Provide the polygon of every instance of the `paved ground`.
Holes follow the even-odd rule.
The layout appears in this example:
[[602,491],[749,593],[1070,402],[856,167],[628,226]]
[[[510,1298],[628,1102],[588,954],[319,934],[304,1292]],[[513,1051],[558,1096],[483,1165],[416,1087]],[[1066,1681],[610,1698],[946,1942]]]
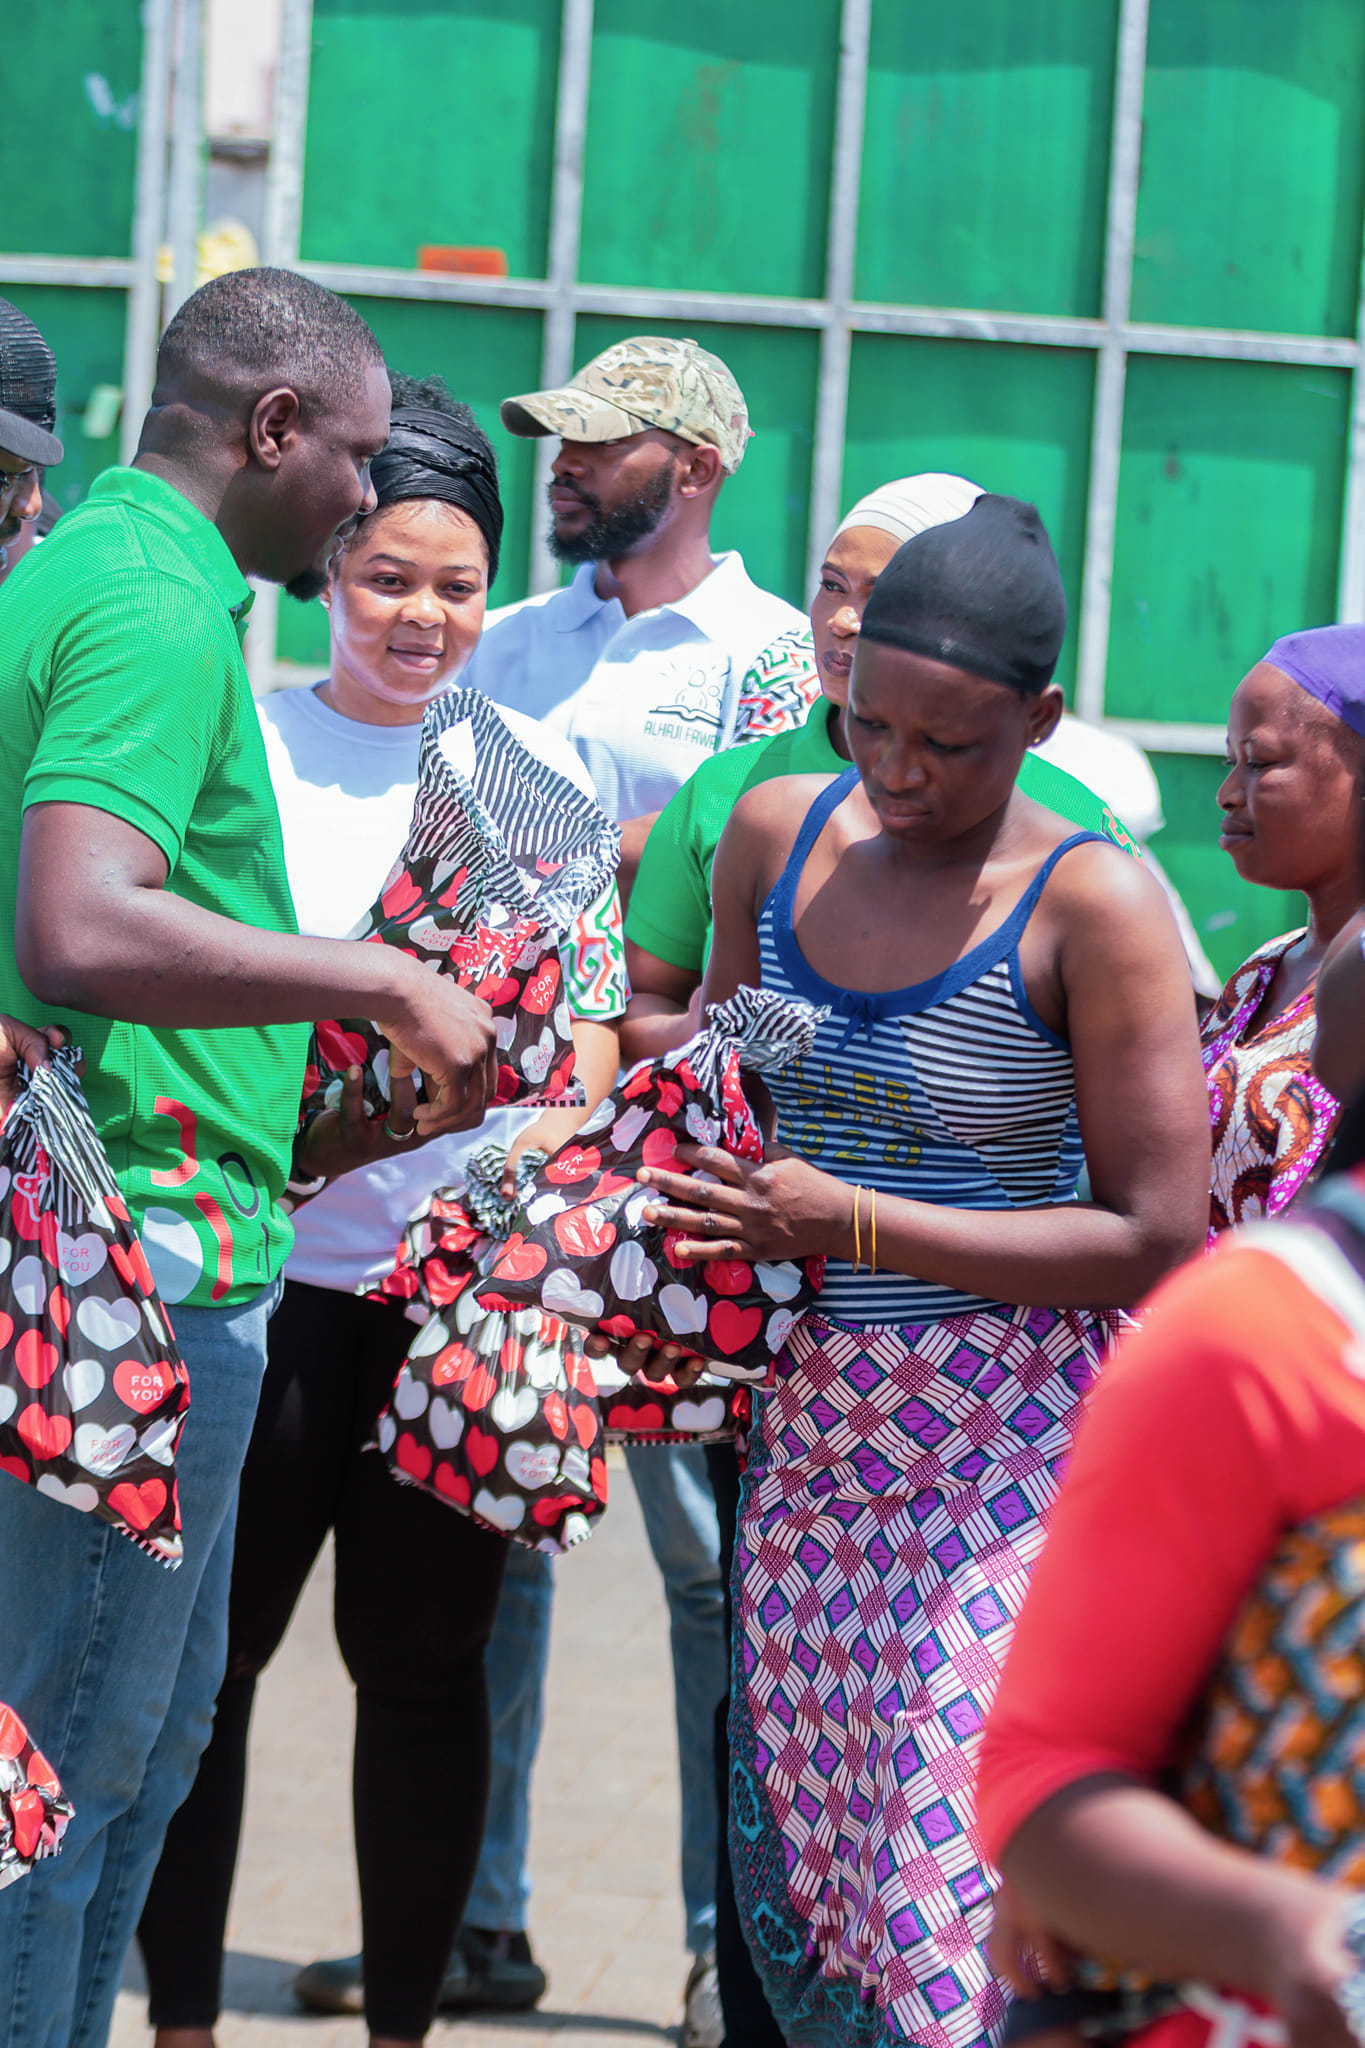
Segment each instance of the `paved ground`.
[[[553,2037],[567,2048],[613,2048],[675,2040],[687,1963],[677,1873],[677,1776],[665,1607],[627,1473],[613,1460],[611,1508],[593,1538],[560,1562],[546,1732],[534,1787],[532,1942],[551,1980],[542,2010],[524,2019],[440,2021],[429,2039],[448,2048],[540,2048]],[[288,1639],[262,1685],[255,1718],[247,1825],[230,1926],[225,2008],[218,2034],[219,2048],[364,2048],[363,2023],[302,2016],[291,1999],[288,1982],[302,1962],[359,1947],[349,1804],[350,1690],[331,1639],[330,1556],[323,1557]],[[146,2048],[145,2007],[135,1961],[130,1963],[112,2037],[113,2048]]]

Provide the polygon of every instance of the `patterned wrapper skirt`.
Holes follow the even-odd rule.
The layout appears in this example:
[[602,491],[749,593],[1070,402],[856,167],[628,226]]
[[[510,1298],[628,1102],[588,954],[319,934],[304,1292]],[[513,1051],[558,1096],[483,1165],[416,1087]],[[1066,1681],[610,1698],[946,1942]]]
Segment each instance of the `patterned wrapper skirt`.
[[742,1498],[735,1562],[736,1662],[732,1691],[731,1855],[741,1917],[772,2008],[790,2048],[971,2048],[990,2039],[1004,2016],[1005,1997],[984,1956],[993,1878],[974,1839],[973,1768],[980,1735],[1089,1383],[1124,1319],[1111,1314],[1024,1308],[974,1313],[918,1325],[847,1328],[810,1315],[793,1332],[757,1414]]

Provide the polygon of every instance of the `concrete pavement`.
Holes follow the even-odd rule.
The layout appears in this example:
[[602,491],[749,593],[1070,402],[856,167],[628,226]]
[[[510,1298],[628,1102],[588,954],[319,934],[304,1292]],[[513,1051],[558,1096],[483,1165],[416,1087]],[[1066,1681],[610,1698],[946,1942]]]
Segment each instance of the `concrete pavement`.
[[[439,2021],[428,2040],[447,2048],[601,2048],[675,2041],[687,1964],[678,1876],[677,1760],[665,1603],[627,1472],[618,1452],[611,1459],[611,1505],[595,1536],[559,1562],[547,1719],[534,1788],[532,1943],[551,1983],[541,2009],[530,2016]],[[220,2048],[365,2048],[363,2023],[302,2015],[288,1991],[293,1972],[315,1956],[351,1953],[359,1946],[349,1795],[352,1695],[331,1636],[329,1550],[313,1576],[284,1647],[261,1683],[255,1715],[246,1827],[231,1918]],[[147,2048],[145,2007],[136,1957],[129,1960],[111,2048]]]

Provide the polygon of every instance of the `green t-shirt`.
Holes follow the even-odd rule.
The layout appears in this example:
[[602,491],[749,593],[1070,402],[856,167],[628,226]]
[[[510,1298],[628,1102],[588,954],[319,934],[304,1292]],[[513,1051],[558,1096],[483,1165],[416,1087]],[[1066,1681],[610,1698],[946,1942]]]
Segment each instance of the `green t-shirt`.
[[85,1093],[165,1301],[227,1307],[249,1299],[277,1275],[292,1242],[292,1228],[278,1206],[289,1164],[308,1036],[307,1025],[191,1030],[156,1029],[38,1004],[19,978],[12,945],[22,809],[50,801],[87,805],[124,819],[156,843],[169,863],[168,890],[243,924],[286,933],[297,931],[285,870],[279,822],[239,642],[251,594],[217,529],[172,486],[141,470],[114,468],[99,477],[86,503],[68,515],[0,588],[0,787],[13,794],[0,813],[0,1007],[30,1022],[61,1022],[85,1052]]
[[[822,699],[814,705],[803,727],[751,745],[732,748],[703,762],[665,807],[650,832],[630,897],[624,932],[629,941],[684,971],[701,972],[710,946],[710,870],[722,831],[737,802],[751,788],[784,775],[843,774],[850,764],[837,753],[830,737],[831,706]],[[1082,828],[1104,835],[1137,856],[1139,847],[1106,804],[1070,774],[1028,752],[1021,765],[1017,786],[1029,797]]]

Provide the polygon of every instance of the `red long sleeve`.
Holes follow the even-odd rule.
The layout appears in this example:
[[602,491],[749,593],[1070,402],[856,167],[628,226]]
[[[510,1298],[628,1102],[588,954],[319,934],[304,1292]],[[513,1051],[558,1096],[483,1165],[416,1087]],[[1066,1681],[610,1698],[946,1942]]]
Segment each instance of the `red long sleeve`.
[[1141,1328],[1122,1343],[1094,1395],[1025,1605],[985,1736],[977,1785],[979,1822],[986,1853],[996,1860],[1026,1817],[1062,1786],[1101,1770],[1148,1778],[1159,1769],[1216,1659],[1234,1616],[1282,1531],[1365,1490],[1365,1353],[1339,1318],[1271,1253],[1233,1240],[1173,1277],[1154,1295]]

